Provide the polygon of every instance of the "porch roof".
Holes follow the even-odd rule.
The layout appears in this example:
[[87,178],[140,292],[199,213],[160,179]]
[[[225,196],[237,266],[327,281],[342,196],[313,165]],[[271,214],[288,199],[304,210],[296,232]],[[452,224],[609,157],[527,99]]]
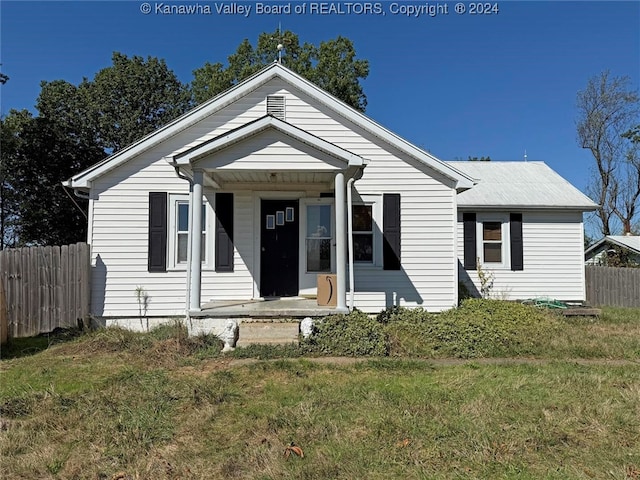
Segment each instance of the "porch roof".
[[[269,131],[276,135],[271,140],[272,144],[275,140],[283,140],[288,143],[298,143],[312,148],[306,152],[314,153],[327,165],[322,167],[291,164],[292,165],[284,170],[298,170],[302,169],[319,170],[332,170],[345,169],[349,167],[363,167],[367,162],[362,157],[342,148],[274,116],[267,115],[211,139],[205,141],[185,151],[169,155],[166,160],[174,166],[182,167],[190,165],[195,166],[218,152],[229,148],[243,141],[258,137],[261,133]],[[216,168],[231,168],[228,163],[223,162]],[[273,171],[273,165],[264,164],[264,169]],[[255,171],[255,165],[250,168]]]

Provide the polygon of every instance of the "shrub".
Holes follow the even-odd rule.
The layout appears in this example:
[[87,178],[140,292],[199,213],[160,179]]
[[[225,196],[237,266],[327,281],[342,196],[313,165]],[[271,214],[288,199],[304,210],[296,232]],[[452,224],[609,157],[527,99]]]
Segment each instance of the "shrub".
[[310,353],[318,353],[328,355],[351,356],[379,356],[387,354],[388,349],[383,325],[363,312],[355,310],[347,315],[339,314],[326,317],[315,326],[313,334],[309,338],[301,340],[300,348]]
[[407,321],[389,321],[385,329],[390,345],[390,354],[400,356],[478,358],[476,357],[525,355],[535,353],[541,344],[553,334],[559,323],[552,315],[529,306],[497,300],[468,299],[463,301],[460,307],[436,315],[414,312],[406,315]]

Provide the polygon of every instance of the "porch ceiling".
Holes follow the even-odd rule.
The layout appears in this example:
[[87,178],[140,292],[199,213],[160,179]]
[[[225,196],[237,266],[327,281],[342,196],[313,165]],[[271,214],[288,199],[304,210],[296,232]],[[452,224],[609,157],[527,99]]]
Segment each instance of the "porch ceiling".
[[262,184],[267,185],[290,184],[325,184],[330,188],[336,174],[332,172],[306,171],[285,171],[249,170],[207,170],[205,173],[205,181],[218,187],[223,188],[229,184]]

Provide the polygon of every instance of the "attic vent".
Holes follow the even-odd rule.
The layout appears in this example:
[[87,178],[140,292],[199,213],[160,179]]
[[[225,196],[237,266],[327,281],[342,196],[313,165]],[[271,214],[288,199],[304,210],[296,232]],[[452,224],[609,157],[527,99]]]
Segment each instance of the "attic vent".
[[267,96],[267,115],[271,115],[282,120],[285,120],[285,97],[272,95],[273,96]]

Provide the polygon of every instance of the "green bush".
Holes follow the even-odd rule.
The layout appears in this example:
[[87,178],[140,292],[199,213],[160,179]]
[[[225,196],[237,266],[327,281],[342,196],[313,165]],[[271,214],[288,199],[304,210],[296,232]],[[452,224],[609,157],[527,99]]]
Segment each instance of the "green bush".
[[315,325],[313,334],[309,338],[301,340],[300,347],[304,352],[328,355],[347,356],[383,356],[387,354],[388,349],[383,325],[363,312],[355,310],[347,315],[339,314],[326,317]]
[[388,338],[390,355],[399,356],[472,358],[529,355],[539,351],[540,345],[548,339],[559,325],[558,319],[549,314],[536,308],[515,303],[496,300],[468,299],[462,302],[460,307],[435,315],[431,315],[418,310],[399,311],[387,321],[385,332]]

